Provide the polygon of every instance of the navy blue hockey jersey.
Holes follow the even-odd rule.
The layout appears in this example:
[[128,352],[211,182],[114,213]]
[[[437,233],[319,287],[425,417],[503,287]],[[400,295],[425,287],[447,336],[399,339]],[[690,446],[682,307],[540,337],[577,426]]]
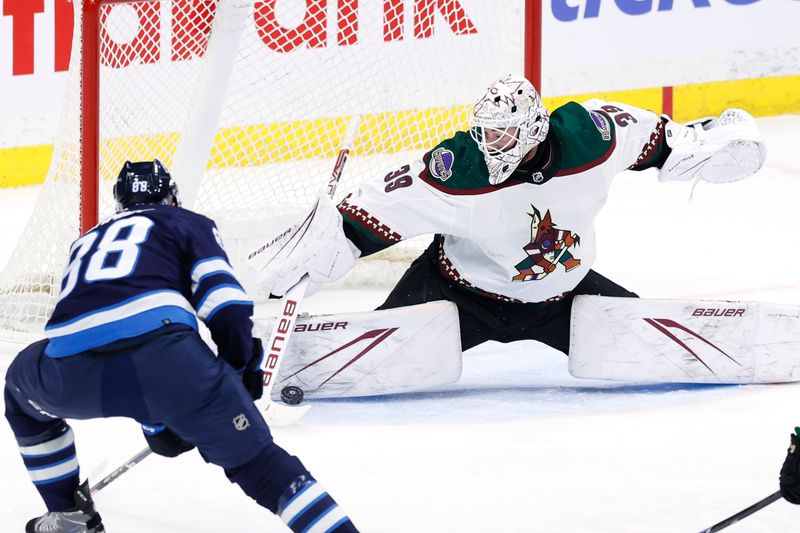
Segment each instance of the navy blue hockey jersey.
[[178,207],[148,204],[121,211],[82,236],[72,244],[56,307],[44,330],[50,341],[44,353],[51,357],[65,357],[121,340],[136,337],[170,324],[184,324],[196,329],[198,316],[209,327],[220,356],[237,368],[243,367],[252,355],[251,320],[253,305],[235,275],[224,250],[215,224],[206,217]]

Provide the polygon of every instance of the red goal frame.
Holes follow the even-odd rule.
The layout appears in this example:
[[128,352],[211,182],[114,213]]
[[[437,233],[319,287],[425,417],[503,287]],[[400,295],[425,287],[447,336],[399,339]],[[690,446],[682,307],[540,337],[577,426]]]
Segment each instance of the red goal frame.
[[[100,41],[99,15],[101,6],[111,4],[127,4],[141,2],[146,0],[83,0],[82,5],[81,50],[82,54],[81,75],[81,131],[80,135],[81,159],[80,233],[84,234],[98,223],[99,211],[99,87]],[[541,50],[542,4],[541,0],[525,0],[524,74],[538,90],[541,85]]]

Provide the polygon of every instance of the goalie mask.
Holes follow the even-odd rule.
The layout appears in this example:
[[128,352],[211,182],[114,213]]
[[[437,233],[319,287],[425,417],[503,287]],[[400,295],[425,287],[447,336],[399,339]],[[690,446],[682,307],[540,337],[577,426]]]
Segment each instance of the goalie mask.
[[158,159],[152,161],[136,162],[126,161],[121,170],[114,186],[113,192],[117,205],[117,212],[138,204],[156,204],[180,206],[176,184],[167,170]]
[[470,121],[470,135],[482,152],[489,171],[489,180],[492,185],[498,185],[507,179],[531,150],[545,139],[549,128],[549,113],[542,103],[540,95],[529,81],[522,76],[508,75],[493,83],[485,94],[475,105]]

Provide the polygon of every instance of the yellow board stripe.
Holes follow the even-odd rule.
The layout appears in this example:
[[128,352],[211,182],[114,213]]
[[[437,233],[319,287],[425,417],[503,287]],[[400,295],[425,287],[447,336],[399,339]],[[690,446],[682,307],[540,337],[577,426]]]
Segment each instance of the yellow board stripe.
[[754,116],[771,116],[800,112],[800,75],[792,76],[739,80],[680,86],[674,88],[673,98],[675,113],[675,120],[684,122],[699,117],[719,114],[727,108],[742,108]]
[[[227,128],[218,132],[210,164],[216,168],[245,165],[258,165],[299,159],[332,157],[338,149],[337,141],[344,135],[348,119],[339,117],[252,126]],[[683,121],[709,115],[717,115],[726,108],[737,107],[745,109],[755,116],[767,116],[800,112],[800,76],[779,77],[717,82],[673,87],[673,119]],[[393,112],[366,115],[362,120],[354,153],[362,155],[424,149],[432,146],[441,140],[436,133],[446,123],[445,132],[466,128],[471,105],[452,107]],[[0,188],[37,184],[44,182],[53,150],[52,144],[0,149]],[[169,166],[178,137],[176,133],[105,141],[102,151],[122,157],[141,160],[159,157]],[[545,105],[551,110],[569,101],[583,101],[593,98],[621,102],[663,113],[663,88],[642,89],[592,93],[543,98]],[[252,145],[245,160],[232,149],[246,137]],[[100,163],[104,174],[114,174],[120,162],[108,160]],[[136,153],[130,153],[132,142]],[[410,131],[416,132],[411,136],[404,132]]]
[[[304,159],[333,157],[337,153],[350,117],[337,117],[281,123],[225,128],[217,134],[211,156],[210,165],[217,168],[248,165],[253,166]],[[462,105],[453,107],[369,114],[362,118],[353,152],[357,155],[368,155],[429,148],[442,140],[436,132],[444,130],[458,130],[466,127],[472,105]],[[251,149],[235,151],[234,147],[240,144],[241,139],[247,139]],[[414,131],[414,135],[407,135],[408,130]]]
[[30,146],[0,149],[0,187],[11,187],[38,184],[43,182],[49,166],[53,150],[53,145],[40,145],[36,146]]
[[[312,159],[329,158],[336,155],[349,122],[348,116],[278,123],[222,128],[215,137],[208,168],[256,167],[274,163]],[[353,153],[357,155],[387,154],[411,150],[423,150],[436,144],[444,139],[442,131],[455,131],[466,128],[472,105],[461,105],[449,107],[369,114],[362,117]],[[173,163],[175,151],[179,141],[179,134],[171,133],[107,139],[102,142],[100,168],[101,176],[114,177],[125,160],[140,161],[158,158],[169,168]],[[246,149],[240,149],[243,142],[247,143]]]

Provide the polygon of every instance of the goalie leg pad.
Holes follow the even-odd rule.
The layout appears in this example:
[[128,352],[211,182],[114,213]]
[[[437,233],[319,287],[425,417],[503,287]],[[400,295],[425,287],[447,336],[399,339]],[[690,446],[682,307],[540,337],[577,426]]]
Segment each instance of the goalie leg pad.
[[[300,387],[306,399],[365,396],[416,391],[456,381],[461,374],[461,350],[458,313],[454,303],[447,301],[438,301],[406,307],[358,313],[299,317],[282,363],[272,395],[272,401],[281,401],[280,392],[288,386]],[[267,340],[276,320],[272,318],[263,319],[255,318],[253,334]]]
[[576,377],[640,382],[741,384],[790,382],[800,380],[800,306],[750,302],[633,299],[591,296],[577,296],[573,302],[571,318],[569,372]]

